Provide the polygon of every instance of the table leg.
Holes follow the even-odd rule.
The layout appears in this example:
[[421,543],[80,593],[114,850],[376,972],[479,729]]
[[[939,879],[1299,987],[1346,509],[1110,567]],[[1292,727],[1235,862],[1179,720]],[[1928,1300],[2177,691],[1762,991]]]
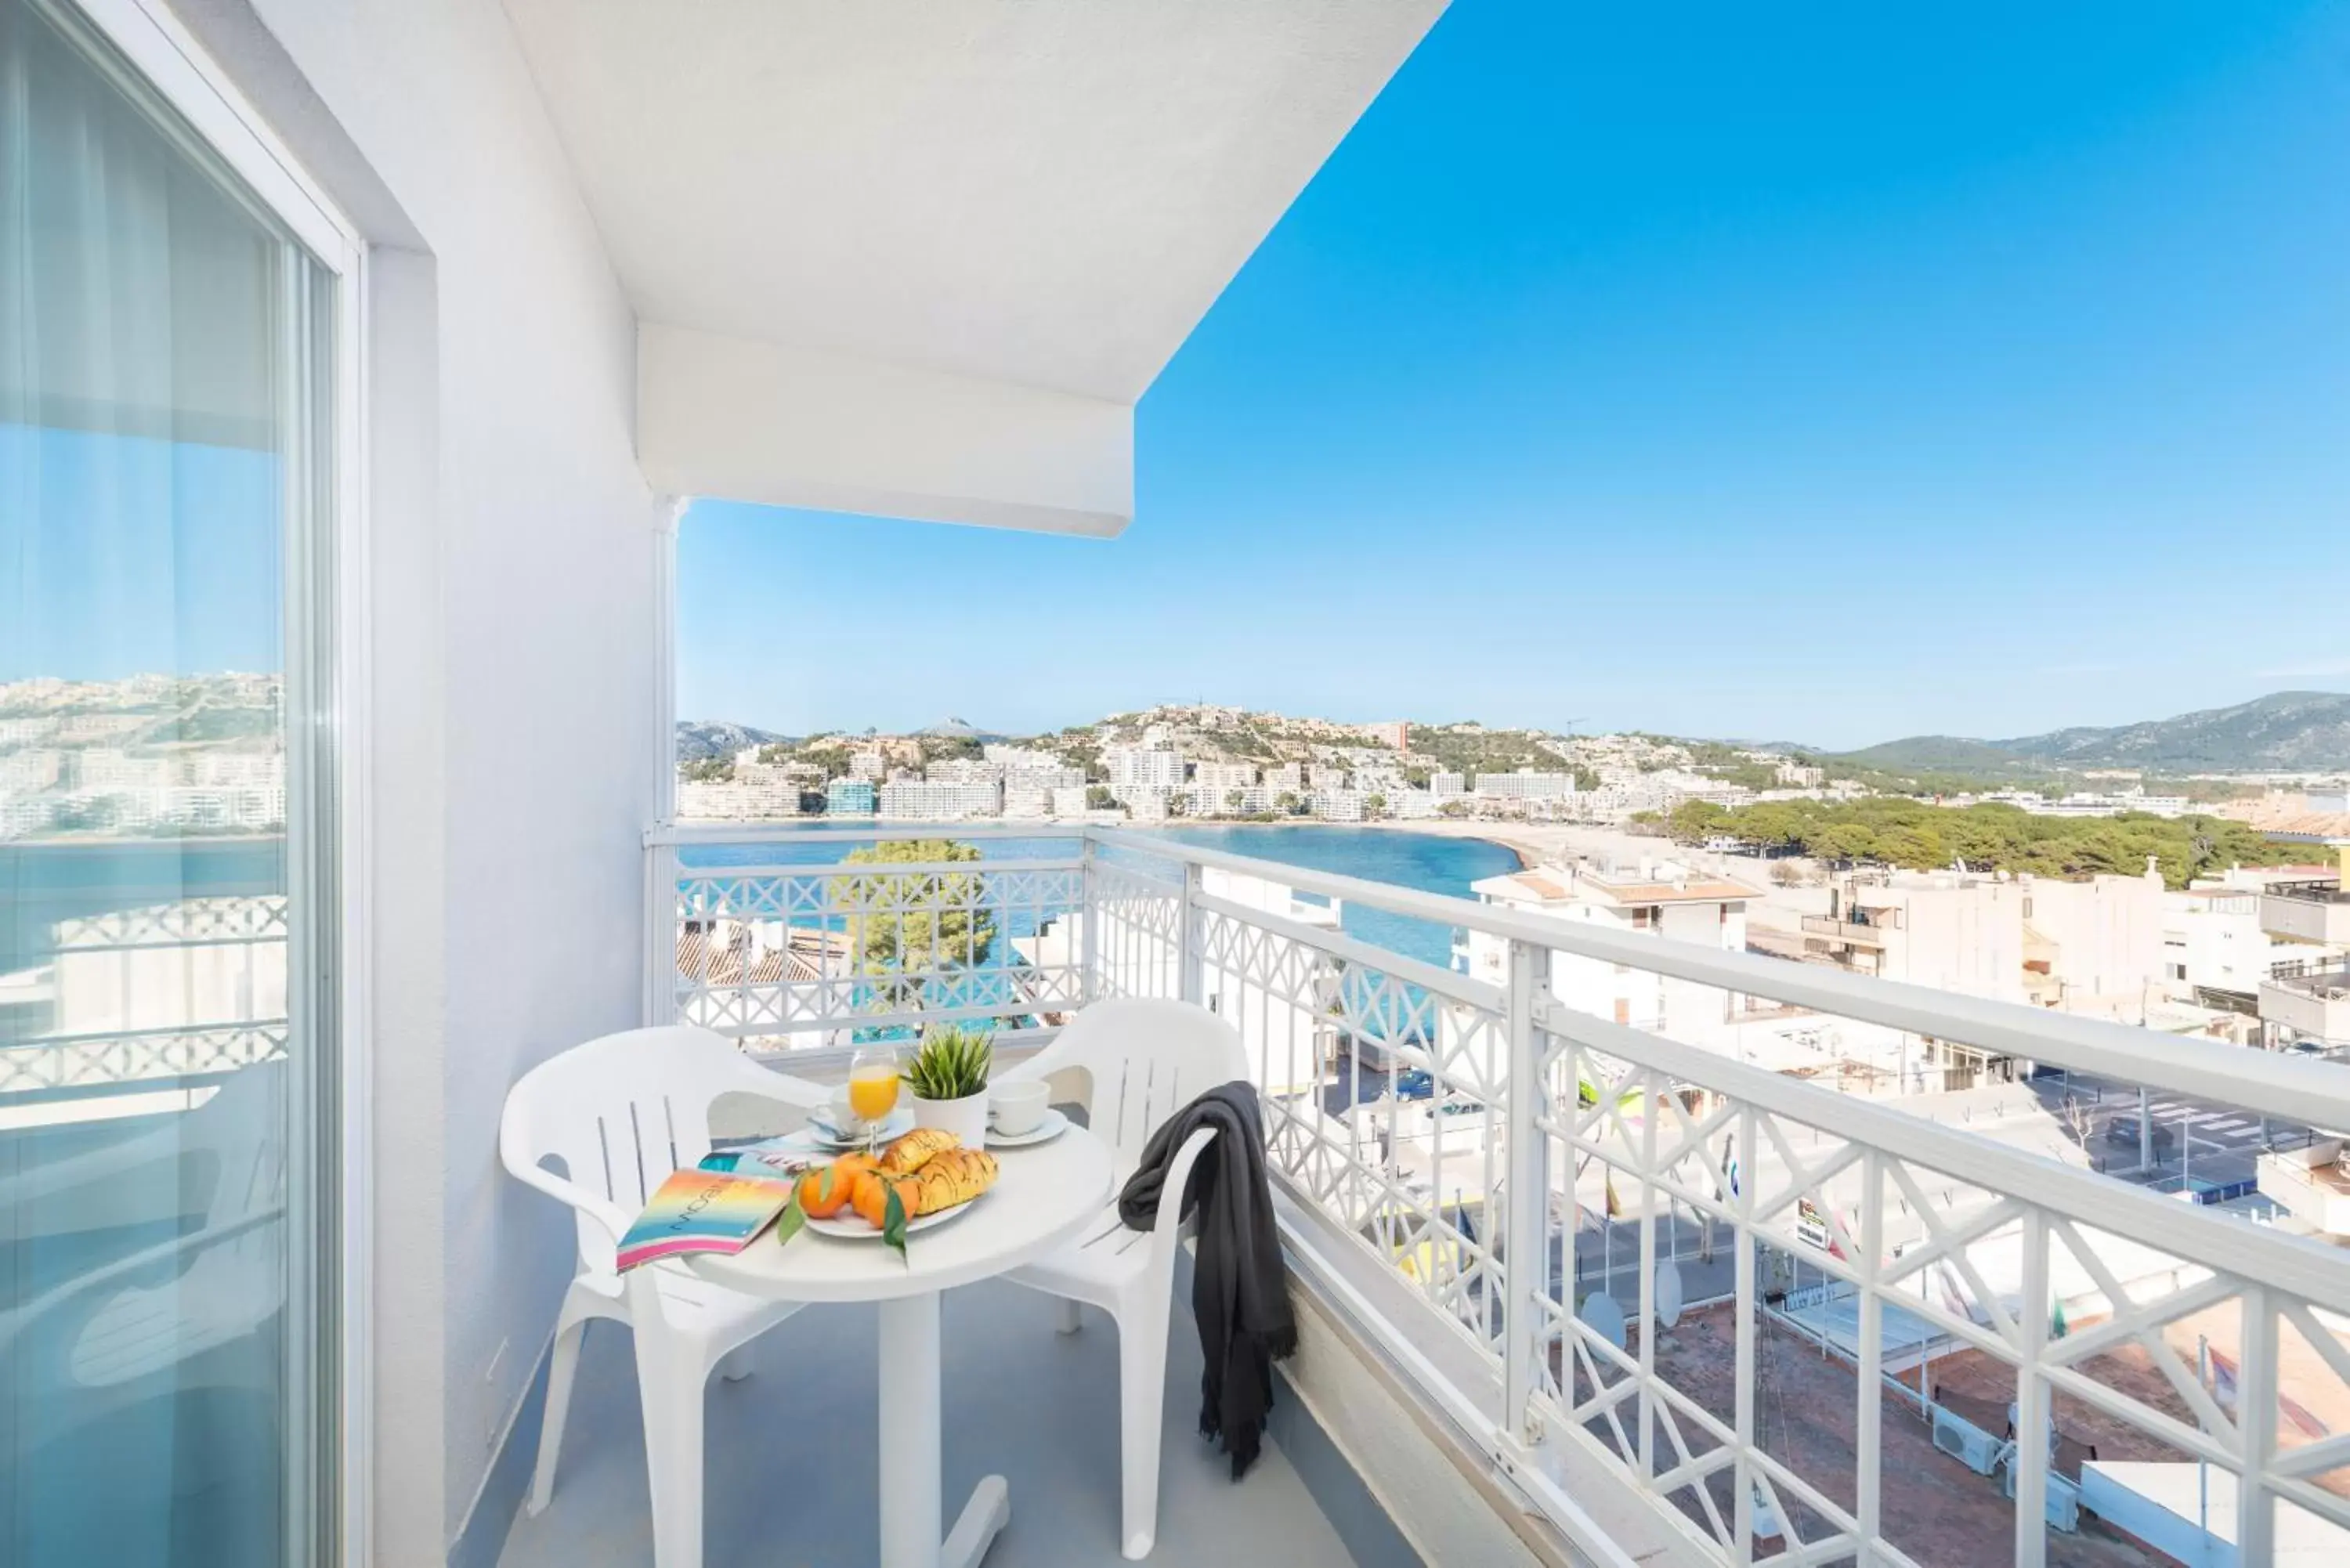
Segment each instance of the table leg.
[[1009,1520],[1008,1487],[1002,1476],[987,1475],[976,1487],[950,1536],[942,1542],[941,1298],[936,1292],[883,1301],[879,1306],[879,1527],[881,1568],[972,1568]]

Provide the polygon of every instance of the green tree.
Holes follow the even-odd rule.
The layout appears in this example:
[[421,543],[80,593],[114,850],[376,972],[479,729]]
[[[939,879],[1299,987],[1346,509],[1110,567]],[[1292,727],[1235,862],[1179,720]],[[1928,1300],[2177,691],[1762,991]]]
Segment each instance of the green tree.
[[1373,794],[1365,800],[1364,808],[1366,815],[1374,817],[1382,816],[1386,814],[1388,803],[1385,794]]
[[[872,981],[878,1004],[892,1011],[921,1007],[928,989],[956,972],[980,968],[989,960],[997,932],[993,913],[986,902],[986,877],[982,872],[883,870],[844,876],[834,880],[834,912],[843,919],[858,975]],[[854,866],[977,865],[983,855],[975,844],[942,839],[886,841],[853,850],[844,863]]]
[[1305,809],[1305,804],[1299,795],[1293,792],[1284,791],[1277,797],[1275,803],[1276,809],[1280,814],[1291,815],[1302,815]]
[[1117,803],[1112,791],[1104,784],[1096,784],[1086,786],[1086,805],[1088,810],[1105,810],[1112,808]]

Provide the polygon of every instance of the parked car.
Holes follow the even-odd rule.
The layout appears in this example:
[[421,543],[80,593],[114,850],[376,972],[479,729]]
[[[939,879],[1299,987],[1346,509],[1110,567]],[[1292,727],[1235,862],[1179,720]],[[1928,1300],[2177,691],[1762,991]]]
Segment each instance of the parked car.
[[1428,1099],[1433,1096],[1435,1085],[1432,1075],[1428,1069],[1411,1068],[1397,1072],[1391,1081],[1392,1093],[1399,1100],[1412,1101]]
[[[2135,1149],[2141,1144],[2139,1118],[2133,1116],[2116,1116],[2107,1123],[2105,1140],[2110,1145]],[[2167,1153],[2176,1146],[2177,1136],[2168,1126],[2156,1121],[2151,1127],[2150,1147],[2158,1155]]]

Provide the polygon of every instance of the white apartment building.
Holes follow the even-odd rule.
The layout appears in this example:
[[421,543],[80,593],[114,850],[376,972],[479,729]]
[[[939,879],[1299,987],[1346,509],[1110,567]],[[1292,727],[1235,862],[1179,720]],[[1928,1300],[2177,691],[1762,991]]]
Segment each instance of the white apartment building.
[[1003,793],[1002,815],[1008,819],[1040,819],[1052,815],[1052,791],[1046,788],[1015,787],[1007,783]]
[[2305,971],[2315,959],[2319,968],[2340,956],[2338,950],[2290,940],[2263,929],[2261,919],[2261,890],[2256,887],[2200,885],[2164,895],[2163,980],[2170,994],[2187,1001],[2200,992],[2224,993],[2230,998],[2256,999],[2262,981]]
[[60,779],[65,753],[55,750],[33,749],[0,754],[0,792],[32,793],[53,787]]
[[1219,791],[1252,788],[1258,784],[1258,769],[1254,764],[1241,763],[1200,762],[1193,764],[1191,782],[1198,785]]
[[1343,788],[1326,788],[1315,790],[1310,802],[1313,814],[1322,820],[1339,822],[1361,822],[1364,818],[1364,795],[1361,791]]
[[2136,813],[2175,818],[2188,813],[2190,804],[2185,795],[2148,795],[2142,789],[2125,792],[2074,792],[2055,800],[2024,791],[1998,792],[1980,797],[1982,802],[2014,805],[2032,815],[2068,817],[2097,817]]
[[858,780],[879,783],[888,777],[889,768],[886,757],[878,749],[854,753],[850,759],[848,777]]
[[1303,764],[1293,761],[1282,763],[1265,772],[1264,782],[1267,786],[1276,791],[1296,792],[1305,787],[1305,772]]
[[276,751],[205,750],[195,753],[186,759],[186,782],[199,787],[265,789],[283,786],[285,780],[285,760],[282,753]]
[[[1612,929],[1737,952],[1746,947],[1747,907],[1763,892],[1734,879],[1669,860],[1623,866],[1547,865],[1477,881],[1471,888],[1482,902],[1570,921],[1594,922]],[[1740,1002],[1736,994],[1627,966],[1553,951],[1551,984],[1563,1003],[1595,1016],[1702,1044],[1728,1041]],[[1507,942],[1474,929],[1457,956],[1469,974],[1501,985],[1507,981]]]
[[1539,772],[1530,768],[1522,768],[1512,773],[1497,774],[1478,774],[1475,778],[1475,794],[1495,799],[1556,800],[1575,794],[1573,775],[1558,772]]
[[1002,815],[1003,789],[994,782],[951,782],[924,779],[885,782],[878,790],[877,815],[883,819],[913,820],[942,820]]
[[2026,989],[2030,1000],[2069,1012],[2097,1014],[2125,1023],[2144,1024],[2149,998],[2160,995],[2164,972],[2165,885],[2152,864],[2138,877],[2098,876],[2080,882],[2025,877]]
[[1003,778],[1005,770],[1000,765],[985,760],[964,758],[942,760],[928,764],[924,771],[928,779],[933,782],[955,784],[999,784]]
[[1801,917],[1802,940],[1807,953],[1868,974],[1966,994],[2094,1014],[2126,1023],[2144,1023],[2149,1001],[2160,997],[2166,974],[2164,893],[2158,872],[2139,877],[2102,876],[2080,882],[1944,872],[1854,876],[1834,888],[1826,915]]
[[151,714],[99,712],[63,715],[57,722],[57,735],[62,742],[88,742],[117,738],[135,732],[153,722]]
[[1056,817],[1073,818],[1084,816],[1087,810],[1087,786],[1079,784],[1054,788],[1049,791],[1050,813]]
[[1002,781],[1006,791],[1048,792],[1060,788],[1084,785],[1087,781],[1082,769],[1055,763],[1051,765],[1006,767]]
[[1103,753],[1103,763],[1113,789],[1171,789],[1185,783],[1185,762],[1181,753],[1170,750],[1147,746],[1139,748],[1114,748]]
[[1439,815],[1437,801],[1430,791],[1407,787],[1388,793],[1386,797],[1389,813],[1399,820],[1421,820],[1431,819]]
[[93,793],[167,788],[180,782],[172,758],[133,756],[119,750],[90,748],[78,753],[77,787]]
[[1172,803],[1178,793],[1168,787],[1152,788],[1132,788],[1114,791],[1115,797],[1128,811],[1132,820],[1142,823],[1162,823],[1172,815]]
[[1468,793],[1465,776],[1460,772],[1437,772],[1430,774],[1428,786],[1429,793],[1439,800],[1461,796]]
[[801,792],[797,783],[735,781],[702,782],[681,781],[676,789],[679,817],[687,819],[750,821],[795,816],[801,815]]
[[1064,759],[1057,754],[1039,749],[1002,742],[989,742],[983,745],[983,755],[986,761],[1010,773],[1024,770],[1056,769],[1065,766]]

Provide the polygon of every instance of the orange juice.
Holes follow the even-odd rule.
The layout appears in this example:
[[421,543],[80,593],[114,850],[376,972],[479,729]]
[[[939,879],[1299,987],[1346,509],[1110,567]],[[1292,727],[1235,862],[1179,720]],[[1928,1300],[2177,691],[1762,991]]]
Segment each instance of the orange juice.
[[847,1085],[850,1108],[859,1118],[868,1122],[878,1122],[887,1117],[894,1107],[899,1096],[899,1079],[893,1066],[861,1068],[852,1073]]

